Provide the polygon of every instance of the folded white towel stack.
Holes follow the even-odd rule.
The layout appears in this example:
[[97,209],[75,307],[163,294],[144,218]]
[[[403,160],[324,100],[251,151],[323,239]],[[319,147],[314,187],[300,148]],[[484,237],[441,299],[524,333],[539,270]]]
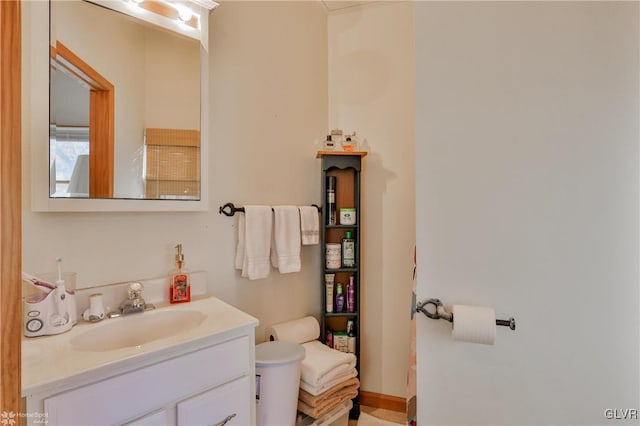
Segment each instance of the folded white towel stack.
[[305,357],[301,362],[300,390],[298,404],[298,409],[314,418],[320,418],[340,404],[347,400],[354,398],[358,394],[359,382],[357,378],[356,361],[355,355],[351,353],[345,353],[331,348],[316,340],[320,334],[319,322],[313,317],[309,316],[303,318],[273,325],[267,328],[266,333],[268,339],[301,343],[305,351]]
[[300,252],[301,248],[300,225],[300,215],[297,206],[273,206],[274,218],[273,243],[271,253],[272,264],[282,273],[300,272],[301,268],[301,263]]
[[[269,276],[270,267],[269,260],[271,244],[273,217],[271,206],[244,206],[245,211],[244,220],[239,219],[238,224],[238,247],[237,245],[235,264],[237,269],[242,269],[242,276],[247,277],[251,280],[266,278]],[[239,259],[242,259],[242,264],[239,268]]]
[[337,385],[351,379],[357,377],[357,371],[354,367],[350,371],[339,376],[330,381],[324,382],[319,385],[314,386],[302,380],[300,382],[300,388],[311,394],[316,396],[321,394],[327,391]]
[[305,350],[305,357],[301,363],[301,387],[314,395],[326,390],[340,382],[357,376],[356,367],[356,358],[354,354],[342,352],[329,347],[317,340],[320,334],[319,322],[312,315],[303,318],[273,325],[266,329],[267,338],[282,341],[287,341],[301,344]]
[[356,358],[354,354],[342,352],[333,349],[316,340],[302,344],[306,354],[301,367],[301,380],[313,386],[317,386],[333,380],[350,372],[356,365]]
[[302,245],[315,245],[319,244],[319,218],[318,209],[314,206],[299,206],[301,227]]

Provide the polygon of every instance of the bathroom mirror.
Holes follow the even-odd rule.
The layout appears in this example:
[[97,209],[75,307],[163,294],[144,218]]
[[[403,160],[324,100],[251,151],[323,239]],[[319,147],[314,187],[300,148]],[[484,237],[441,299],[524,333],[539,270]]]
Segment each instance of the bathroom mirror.
[[[67,1],[35,2],[31,5],[32,34],[31,49],[32,100],[32,211],[194,211],[207,209],[207,170],[203,165],[207,158],[206,129],[207,92],[207,43],[209,7],[217,5],[207,0],[195,2],[99,0],[91,1]],[[50,93],[49,107],[42,102],[42,93]],[[181,8],[187,6],[190,14],[184,19]],[[43,24],[50,34],[42,34]]]

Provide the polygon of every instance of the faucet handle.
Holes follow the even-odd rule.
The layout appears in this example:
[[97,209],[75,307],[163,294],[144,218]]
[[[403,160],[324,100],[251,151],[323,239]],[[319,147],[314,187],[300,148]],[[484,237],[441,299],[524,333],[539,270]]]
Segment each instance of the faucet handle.
[[142,293],[143,287],[142,283],[137,282],[133,282],[129,284],[128,293],[128,297],[129,299],[133,299],[140,298]]

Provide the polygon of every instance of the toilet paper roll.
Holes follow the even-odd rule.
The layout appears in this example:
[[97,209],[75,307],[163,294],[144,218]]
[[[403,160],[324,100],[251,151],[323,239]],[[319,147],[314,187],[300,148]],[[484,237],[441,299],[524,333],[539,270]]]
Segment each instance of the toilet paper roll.
[[312,315],[295,320],[276,324],[266,329],[266,341],[283,341],[296,343],[300,344],[319,339],[320,334],[320,327],[318,322]]
[[454,340],[490,345],[494,345],[496,330],[495,313],[493,309],[487,307],[459,305],[453,305],[453,329],[452,336]]

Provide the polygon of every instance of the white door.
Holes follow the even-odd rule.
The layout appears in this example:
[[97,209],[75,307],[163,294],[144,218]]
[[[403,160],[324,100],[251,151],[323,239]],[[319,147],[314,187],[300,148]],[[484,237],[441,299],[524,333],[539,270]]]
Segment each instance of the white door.
[[638,271],[639,199],[639,14],[638,2],[415,2],[417,208],[418,300],[437,296],[447,305],[466,304],[494,307],[497,317],[516,317],[516,332],[500,327],[493,347],[452,341],[449,323],[418,317],[418,425],[527,424],[637,424],[639,404],[639,275]]

